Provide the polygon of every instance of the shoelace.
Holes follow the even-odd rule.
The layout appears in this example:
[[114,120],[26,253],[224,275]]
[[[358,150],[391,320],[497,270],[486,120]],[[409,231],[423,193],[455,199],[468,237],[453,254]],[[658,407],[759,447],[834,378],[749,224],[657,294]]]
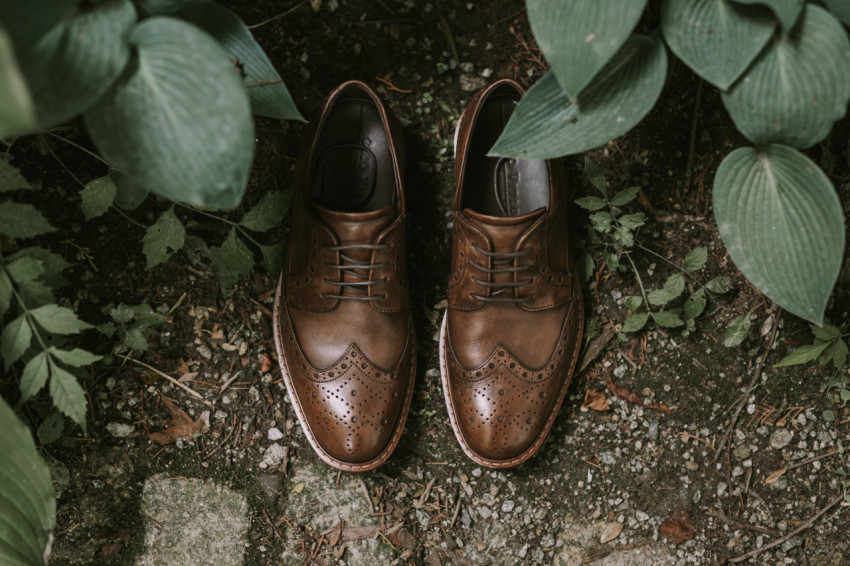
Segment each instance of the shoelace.
[[[491,252],[483,249],[473,241],[472,246],[478,252],[491,259],[491,268],[481,265],[472,259],[471,263],[474,267],[487,274],[494,275],[509,273],[511,274],[532,269],[534,264],[530,263],[514,266],[515,260],[532,252],[534,248],[527,248],[514,252]],[[526,296],[514,296],[510,292],[517,288],[533,283],[532,277],[516,281],[502,282],[495,282],[485,281],[473,276],[472,281],[490,290],[489,297],[474,293],[470,293],[470,297],[484,303],[508,302],[521,303],[534,298],[534,293]]]
[[[357,250],[370,252],[387,249],[391,246],[384,244],[351,244],[336,246],[324,246],[324,249],[335,252],[339,252],[341,263],[337,265],[328,263],[323,264],[328,268],[340,270],[342,280],[336,281],[324,278],[325,283],[339,287],[339,293],[321,293],[322,298],[331,298],[345,300],[351,300],[372,301],[386,299],[386,294],[369,296],[369,288],[387,281],[386,276],[379,279],[369,279],[369,273],[373,270],[385,267],[390,263],[386,261],[374,264],[369,261],[361,261],[351,257],[344,252]],[[347,275],[358,280],[355,281],[344,281]],[[344,295],[346,289],[350,290],[355,295]]]

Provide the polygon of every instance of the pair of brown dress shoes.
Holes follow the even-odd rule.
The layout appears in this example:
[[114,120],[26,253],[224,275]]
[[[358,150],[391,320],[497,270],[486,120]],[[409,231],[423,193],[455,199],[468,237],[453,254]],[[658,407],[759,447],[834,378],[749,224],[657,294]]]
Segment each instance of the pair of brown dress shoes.
[[[416,362],[416,344],[406,274],[403,133],[376,93],[360,81],[342,83],[325,100],[306,137],[298,165],[291,214],[289,253],[276,293],[274,331],[279,361],[292,404],[309,442],[322,460],[341,471],[367,471],[385,462],[398,444],[412,400]],[[523,92],[516,82],[502,79],[477,92],[459,120],[455,143],[457,186],[454,204],[454,228],[447,310],[443,320],[439,346],[442,383],[452,427],[465,453],[476,463],[494,468],[511,467],[531,458],[546,438],[565,396],[577,360],[583,325],[583,305],[569,250],[565,183],[559,162],[487,157]]]

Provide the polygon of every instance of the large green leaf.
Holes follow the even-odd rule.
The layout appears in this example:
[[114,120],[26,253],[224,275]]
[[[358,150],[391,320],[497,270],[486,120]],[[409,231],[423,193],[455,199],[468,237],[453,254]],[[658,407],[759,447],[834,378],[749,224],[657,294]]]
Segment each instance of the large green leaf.
[[673,52],[697,74],[722,90],[726,90],[747,68],[771,37],[776,26],[776,20],[767,8],[757,5],[749,6],[737,4],[728,0],[664,0],[662,7],[662,27],[665,39]]
[[85,432],[87,427],[85,419],[87,411],[85,392],[78,382],[77,377],[53,361],[51,357],[47,359],[51,375],[49,388],[51,397],[56,408],[76,422]]
[[717,171],[713,188],[713,205],[719,232],[731,258],[745,277],[767,296],[788,311],[821,325],[827,300],[840,271],[844,246],[844,223],[842,209],[838,197],[826,176],[812,160],[790,147],[775,144],[757,150],[749,147],[737,149],[726,157]]
[[570,99],[576,99],[582,90],[625,43],[640,17],[646,4],[646,0],[594,0],[590,2],[583,0],[526,0],[527,12],[534,36],[560,85]]
[[30,431],[17,417],[4,400],[0,398],[0,452],[0,550],[0,563],[11,566],[36,566],[46,564],[51,545],[56,513],[55,494],[48,467],[38,453]]
[[237,71],[230,62],[229,57],[210,36],[187,22],[169,17],[152,17],[138,24],[129,35],[129,42],[136,50],[137,56],[131,68],[85,117],[90,134],[98,147],[110,163],[147,189],[172,199],[210,208],[233,208],[240,202],[246,186],[253,153],[253,126],[248,98]]
[[772,10],[782,26],[783,33],[787,34],[794,26],[805,4],[805,0],[733,0],[741,4],[760,4],[766,6]]
[[799,23],[788,36],[777,36],[758,58],[744,76],[722,95],[722,100],[738,129],[754,144],[781,143],[803,149],[818,143],[827,136],[834,122],[844,117],[850,93],[850,42],[840,23],[826,11],[814,5],[808,5]]
[[0,27],[0,139],[15,134],[23,132],[35,126],[35,116],[33,102],[18,64],[14,56],[10,40],[4,29]]
[[304,121],[283,81],[261,47],[241,19],[228,9],[214,2],[209,2],[202,5],[187,8],[180,11],[182,16],[214,37],[228,54],[241,73],[250,98],[252,111],[256,114],[273,118],[298,120]]
[[563,92],[551,70],[523,96],[511,117],[504,131],[491,150],[493,155],[527,158],[550,158],[582,152],[606,143],[630,130],[648,113],[658,99],[666,77],[667,63],[666,49],[660,40],[643,36],[633,35],[616,55],[595,77],[574,102]]
[[850,1],[846,0],[824,0],[826,7],[840,20],[846,25],[850,25]]
[[12,35],[19,61],[35,102],[36,115],[40,127],[47,128],[67,120],[87,110],[106,92],[122,72],[130,59],[130,50],[125,38],[128,31],[138,18],[131,0],[95,0],[85,3],[67,0],[29,0],[25,2],[2,0],[0,12]]

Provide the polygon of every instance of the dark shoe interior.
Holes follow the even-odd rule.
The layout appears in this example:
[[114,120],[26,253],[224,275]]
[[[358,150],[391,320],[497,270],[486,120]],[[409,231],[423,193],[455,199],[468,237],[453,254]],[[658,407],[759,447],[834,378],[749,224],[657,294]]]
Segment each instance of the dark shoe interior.
[[495,91],[486,99],[475,122],[467,156],[467,161],[462,190],[462,208],[469,208],[477,212],[492,216],[518,216],[525,215],[549,204],[549,182],[548,169],[545,160],[522,160],[498,157],[488,157],[487,153],[501,134],[521,96],[512,87]]
[[393,205],[395,178],[389,137],[374,101],[359,89],[352,87],[340,94],[328,113],[315,148],[312,169],[311,197],[315,202],[328,209],[343,212],[367,212]]

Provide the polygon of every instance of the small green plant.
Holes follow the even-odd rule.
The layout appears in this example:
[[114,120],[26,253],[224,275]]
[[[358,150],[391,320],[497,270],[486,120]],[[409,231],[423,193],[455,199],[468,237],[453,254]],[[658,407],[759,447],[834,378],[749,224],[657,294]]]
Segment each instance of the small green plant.
[[[587,157],[585,161],[585,172],[591,184],[603,197],[585,196],[574,201],[581,207],[591,212],[589,218],[591,225],[588,231],[591,247],[600,248],[603,260],[611,272],[627,271],[627,264],[634,274],[641,292],[640,296],[631,296],[624,302],[631,313],[622,326],[622,332],[635,332],[644,328],[650,319],[662,328],[675,328],[685,326],[681,334],[686,337],[696,330],[695,319],[703,313],[709,296],[729,291],[725,276],[718,276],[704,284],[693,275],[707,262],[707,248],[698,247],[687,254],[681,266],[641,245],[636,237],[640,228],[645,224],[646,216],[643,212],[627,213],[621,209],[637,197],[640,187],[631,187],[616,193],[609,197],[605,172],[595,161]],[[631,257],[634,248],[650,254],[675,267],[678,271],[667,278],[662,288],[647,292],[639,271]],[[700,288],[690,293],[682,306],[666,308],[685,293],[686,275]],[[578,258],[587,278],[595,267],[589,252]]]
[[131,306],[120,304],[116,307],[109,310],[109,314],[112,320],[97,326],[97,330],[108,337],[116,336],[121,340],[120,344],[131,350],[140,351],[148,350],[147,339],[153,330],[167,321],[167,316],[154,312],[150,305],[142,304]]

